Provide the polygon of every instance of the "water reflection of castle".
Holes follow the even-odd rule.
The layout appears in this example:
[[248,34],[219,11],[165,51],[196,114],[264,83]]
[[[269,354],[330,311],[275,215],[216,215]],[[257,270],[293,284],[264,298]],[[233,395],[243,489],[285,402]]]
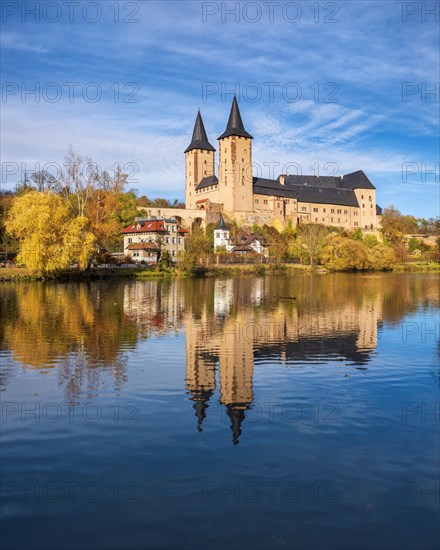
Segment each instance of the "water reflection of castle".
[[[151,289],[146,282],[128,286],[124,302],[126,312],[136,316],[148,331],[158,329],[183,324],[186,336],[186,386],[193,402],[199,431],[205,418],[210,401],[218,388],[220,404],[225,406],[230,418],[234,444],[238,443],[245,412],[253,403],[254,361],[272,357],[279,361],[300,366],[301,362],[326,361],[331,357],[349,362],[357,368],[364,368],[377,342],[377,328],[382,318],[382,300],[379,293],[361,294],[350,299],[335,292],[322,301],[301,299],[291,295],[292,289],[280,290],[273,286],[273,278],[248,280],[232,279],[200,282],[201,287],[192,301],[181,287],[183,282],[173,281],[167,294],[162,294],[160,305],[151,299]],[[146,304],[150,312],[146,316]]]

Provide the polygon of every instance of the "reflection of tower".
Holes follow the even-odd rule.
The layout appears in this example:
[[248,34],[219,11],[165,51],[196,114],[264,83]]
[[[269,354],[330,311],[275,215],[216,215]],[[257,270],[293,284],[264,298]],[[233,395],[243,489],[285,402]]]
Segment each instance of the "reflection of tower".
[[216,279],[214,285],[214,314],[222,317],[228,314],[232,304],[233,298],[233,286],[234,282],[231,278],[226,280]]
[[378,295],[373,298],[365,301],[361,309],[358,314],[359,316],[359,335],[356,344],[359,349],[362,350],[374,349],[377,345],[377,327],[379,319],[382,317],[382,301],[380,300]]
[[241,424],[245,417],[245,412],[253,401],[253,391],[252,387],[254,360],[253,349],[255,328],[253,323],[246,324],[245,317],[238,318],[226,322],[219,349],[220,386],[220,402],[227,406],[227,413],[230,418],[234,444],[238,444],[239,437],[241,433]]
[[212,357],[207,356],[204,358],[203,353],[196,343],[200,340],[202,330],[199,330],[199,325],[195,323],[193,319],[189,316],[189,321],[186,326],[186,385],[188,392],[192,395],[193,407],[198,421],[197,426],[199,431],[202,431],[202,423],[206,416],[206,410],[208,407],[208,402],[215,389],[215,362]]

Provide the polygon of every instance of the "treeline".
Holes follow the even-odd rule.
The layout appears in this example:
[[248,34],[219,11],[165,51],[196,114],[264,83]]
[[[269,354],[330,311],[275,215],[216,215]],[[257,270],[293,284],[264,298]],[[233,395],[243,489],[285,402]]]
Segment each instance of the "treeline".
[[75,154],[71,149],[65,159],[64,168],[57,180],[46,172],[35,173],[18,187],[15,193],[2,193],[1,204],[0,246],[6,257],[14,256],[17,264],[25,264],[32,272],[45,276],[54,275],[75,265],[78,270],[85,270],[94,258],[106,251],[117,249],[120,241],[120,230],[138,215],[136,194],[132,191],[125,191],[128,177],[118,166],[112,175],[107,171],[100,172],[91,159]]
[[[260,226],[255,225],[250,228],[253,234],[262,236],[268,247],[270,263],[279,264],[288,261],[313,266],[319,265],[331,270],[346,271],[390,270],[398,263],[411,259],[440,260],[440,218],[425,219],[423,234],[436,235],[435,246],[431,247],[424,244],[421,239],[413,238],[408,241],[405,235],[417,233],[421,223],[413,217],[402,215],[394,206],[384,209],[381,239],[371,232],[364,232],[360,229],[348,231],[338,227],[331,227],[318,224],[300,224],[296,227],[289,225],[280,231],[269,225]],[[185,271],[195,273],[202,270],[208,261],[208,257],[214,253],[213,240],[213,226],[208,226],[206,232],[200,229],[187,238],[186,250],[180,265]],[[232,222],[230,228],[232,237],[244,229]]]
[[121,249],[121,229],[130,224],[139,213],[138,206],[180,207],[185,206],[177,200],[158,199],[150,200],[144,195],[138,198],[136,189],[126,190],[128,177],[118,165],[113,173],[101,171],[91,159],[77,154],[71,148],[64,160],[64,169],[55,177],[46,171],[39,171],[27,176],[14,192],[0,192],[0,250],[3,260],[14,259],[18,265],[24,264],[34,273],[45,276],[54,275],[73,266],[80,270],[86,269],[92,262]]

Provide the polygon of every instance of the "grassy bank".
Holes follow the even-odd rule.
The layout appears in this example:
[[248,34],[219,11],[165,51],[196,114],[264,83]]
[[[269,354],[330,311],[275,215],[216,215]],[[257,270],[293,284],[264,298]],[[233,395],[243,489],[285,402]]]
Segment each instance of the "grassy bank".
[[258,265],[252,264],[239,264],[241,265],[213,266],[209,267],[206,275],[209,276],[230,277],[243,276],[259,276],[269,274],[286,274],[294,272],[311,272],[311,267],[298,264],[262,264]]
[[[72,271],[59,274],[51,278],[46,278],[33,274],[28,268],[0,268],[0,282],[27,282],[47,280],[64,281],[80,281],[112,279],[120,278],[140,280],[159,278],[203,276],[218,277],[262,276],[269,274],[314,273],[324,273],[328,271],[322,266],[316,266],[312,269],[309,265],[291,264],[241,264],[237,265],[227,265],[211,266],[192,275],[175,268],[161,269],[154,267],[114,268],[95,268],[85,272]],[[396,264],[393,268],[392,272],[423,272],[440,273],[440,264],[435,262],[412,262]]]
[[79,281],[98,280],[120,278],[141,279],[170,277],[175,276],[176,272],[174,269],[170,270],[163,270],[159,271],[155,268],[147,267],[142,267],[138,268],[95,268],[85,272],[75,271],[71,271],[60,273],[51,277],[45,277],[34,274],[28,268],[2,268],[0,271],[0,282],[27,282],[48,280],[63,281]]
[[434,272],[440,273],[440,263],[434,262],[409,262],[407,263],[400,263],[393,266],[393,272]]

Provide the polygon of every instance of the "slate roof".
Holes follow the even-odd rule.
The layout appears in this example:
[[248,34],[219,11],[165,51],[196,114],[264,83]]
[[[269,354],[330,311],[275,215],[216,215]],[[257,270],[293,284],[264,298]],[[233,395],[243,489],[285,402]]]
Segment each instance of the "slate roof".
[[200,111],[199,109],[196,119],[193,132],[192,139],[190,144],[184,152],[186,153],[194,149],[198,149],[210,151],[215,151],[215,148],[209,143],[201,115]]
[[222,214],[220,214],[220,217],[218,225],[214,228],[214,230],[218,230],[229,231],[229,229],[226,225]]
[[335,187],[321,187],[309,185],[293,185],[286,181],[285,185],[281,185],[278,180],[270,180],[258,178],[253,178],[253,190],[254,194],[273,196],[284,198],[291,198],[301,202],[332,204],[346,206],[359,206],[353,190],[339,189]]
[[216,185],[218,184],[218,180],[217,176],[213,175],[212,176],[208,176],[202,179],[200,183],[196,186],[196,190],[197,190],[208,187],[212,185]]
[[248,138],[253,139],[253,137],[245,130],[239,109],[237,100],[235,96],[234,96],[228,121],[227,126],[224,132],[217,139],[219,140],[231,136],[236,136]]
[[[288,175],[282,176],[275,180],[263,178],[253,178],[253,192],[256,194],[296,199],[301,202],[319,203],[358,207],[360,207],[353,189],[376,189],[362,170],[342,176]],[[284,177],[284,185],[281,184],[280,178]]]
[[376,215],[382,215],[382,208],[378,205],[376,203]]

